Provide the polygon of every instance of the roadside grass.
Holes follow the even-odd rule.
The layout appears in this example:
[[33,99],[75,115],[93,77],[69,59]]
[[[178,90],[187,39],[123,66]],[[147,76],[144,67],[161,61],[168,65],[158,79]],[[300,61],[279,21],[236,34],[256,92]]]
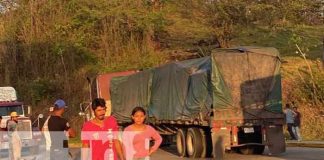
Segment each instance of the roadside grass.
[[[307,52],[307,58],[309,59],[316,60],[322,56],[323,47],[324,29],[324,25],[312,26],[298,25],[300,26],[296,26],[276,27],[272,28],[261,26],[249,26],[236,28],[234,36],[232,37],[231,44],[232,47],[239,46],[256,46],[273,47],[277,48],[280,52],[282,57],[296,57],[300,56],[296,53],[297,49],[295,44],[298,44],[304,52]],[[190,21],[186,19],[182,19],[179,15],[175,14],[170,18],[172,21],[172,25],[169,25],[166,29],[168,36],[162,40],[168,47],[164,50],[183,50],[190,49],[196,47],[197,42],[201,40],[211,40],[213,36],[211,29],[205,26],[194,21]]]
[[[311,85],[309,80],[310,76],[307,66],[306,62],[304,59],[297,57],[286,57],[285,62],[282,66],[282,76],[283,104],[287,103],[291,103],[293,101],[297,102],[298,109],[302,116],[301,125],[301,133],[304,140],[324,140],[324,117],[322,116],[324,113],[324,106],[323,102],[316,103],[311,95],[312,90],[310,87]],[[317,94],[318,98],[324,95],[323,93],[324,89],[324,71],[320,69],[318,61],[308,60],[308,62],[311,66],[314,78],[314,82],[317,87]]]
[[322,41],[324,34],[324,25],[319,26],[298,26],[272,29],[265,27],[247,27],[238,29],[237,33],[232,42],[234,46],[241,45],[263,46],[268,47],[274,47],[278,49],[283,57],[291,56],[294,57],[299,56],[296,53],[296,48],[295,43],[301,46],[304,51],[308,53],[308,59],[315,59],[321,57],[322,51]]

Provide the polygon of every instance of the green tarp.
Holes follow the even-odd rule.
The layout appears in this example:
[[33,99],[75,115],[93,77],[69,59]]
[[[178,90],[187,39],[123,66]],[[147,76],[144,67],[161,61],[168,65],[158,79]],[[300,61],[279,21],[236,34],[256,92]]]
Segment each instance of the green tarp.
[[151,87],[152,93],[151,102],[148,109],[151,117],[154,117],[158,119],[166,119],[170,120],[179,119],[189,119],[194,117],[198,115],[202,109],[210,109],[211,101],[211,92],[208,92],[209,81],[207,76],[210,71],[211,62],[209,57],[202,58],[180,62],[174,62],[154,69],[153,73],[152,88]]
[[246,47],[242,48],[216,50],[212,52],[211,56],[178,62],[173,62],[128,76],[113,78],[110,87],[112,107],[112,111],[119,121],[130,121],[131,110],[136,106],[142,106],[147,109],[150,117],[162,120],[191,119],[197,118],[199,114],[208,115],[213,109],[248,108],[262,109],[277,112],[281,112],[281,82],[279,70],[280,66],[279,54],[277,50],[272,48]]
[[[281,112],[281,93],[280,60],[279,53],[276,49],[272,48],[248,47],[243,48],[229,49],[220,49],[213,52],[212,56],[215,64],[217,64],[217,69],[220,71],[228,89],[231,93],[233,107],[240,108],[266,109],[272,111]],[[218,95],[214,94],[213,100],[217,99]],[[216,104],[214,108],[217,108]]]
[[111,95],[112,106],[112,111],[115,116],[118,117],[118,120],[127,122],[130,121],[130,117],[132,109],[137,106],[141,106],[146,108],[149,104],[150,96],[151,92],[150,90],[151,86],[152,74],[151,70],[147,70],[147,71],[140,72],[129,76],[125,76],[113,78],[111,81],[110,91]]

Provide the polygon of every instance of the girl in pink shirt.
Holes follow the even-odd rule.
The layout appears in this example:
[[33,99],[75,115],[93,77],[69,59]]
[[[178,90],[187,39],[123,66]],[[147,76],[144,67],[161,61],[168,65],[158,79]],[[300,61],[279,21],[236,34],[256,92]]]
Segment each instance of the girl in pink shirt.
[[[162,141],[162,139],[158,132],[152,127],[148,125],[144,124],[146,114],[145,110],[141,107],[135,107],[132,112],[132,119],[133,123],[127,127],[125,129],[123,135],[123,141],[126,158],[126,159],[130,159],[134,160],[139,159],[148,159],[149,156],[158,149]],[[154,140],[154,144],[151,148],[150,146],[150,140]]]

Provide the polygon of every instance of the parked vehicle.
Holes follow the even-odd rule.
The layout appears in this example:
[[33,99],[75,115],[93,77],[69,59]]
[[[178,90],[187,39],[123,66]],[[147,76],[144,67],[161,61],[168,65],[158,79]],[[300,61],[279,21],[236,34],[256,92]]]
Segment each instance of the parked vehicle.
[[[97,77],[97,91],[109,93],[111,97],[103,97],[101,92],[97,97],[102,97],[111,102],[112,112],[120,124],[125,126],[131,122],[130,115],[132,109],[137,106],[143,106],[148,112],[147,122],[156,128],[161,135],[174,137],[177,147],[178,154],[183,157],[202,158],[213,155],[215,157],[221,156],[227,150],[237,150],[244,154],[262,154],[266,145],[269,147],[270,153],[275,154],[285,152],[285,144],[283,131],[284,119],[282,108],[280,62],[279,52],[273,48],[251,47],[243,47],[239,48],[214,50],[210,56],[165,64],[158,67],[133,73],[129,75],[112,76],[109,81],[98,81],[103,75]],[[110,76],[113,74],[109,73],[104,76]],[[100,86],[106,86],[104,90]]]
[[[31,115],[31,107],[27,106],[24,106],[22,102],[17,101],[16,90],[12,87],[0,87],[0,115],[2,116],[2,120],[0,126],[0,133],[1,131],[0,138],[0,158],[8,157],[9,145],[9,135],[7,128],[7,122],[10,118],[10,113],[15,111],[19,115],[18,120],[17,130],[19,136],[22,141],[22,150],[23,152],[22,156],[35,156],[38,154],[39,146],[41,139],[42,135],[39,129],[32,127],[32,123],[31,118],[25,115]],[[24,114],[26,109],[28,113]],[[42,115],[39,115],[40,119]]]

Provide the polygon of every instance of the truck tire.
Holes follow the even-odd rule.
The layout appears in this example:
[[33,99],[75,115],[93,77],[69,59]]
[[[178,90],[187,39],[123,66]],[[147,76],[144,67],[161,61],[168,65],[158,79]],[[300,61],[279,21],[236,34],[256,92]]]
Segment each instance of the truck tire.
[[181,128],[179,129],[178,130],[176,136],[176,143],[178,155],[181,157],[185,157],[186,155],[186,129]]
[[240,153],[244,155],[248,155],[253,154],[254,151],[252,147],[250,146],[243,146],[239,147],[239,149]]
[[265,146],[264,146],[256,145],[258,146],[253,146],[253,154],[258,154],[259,155],[263,154],[264,150],[265,150]]
[[199,129],[202,136],[202,140],[203,150],[201,156],[201,158],[207,158],[212,156],[212,142],[211,135],[210,131],[202,129]]
[[186,141],[186,143],[187,153],[190,158],[200,158],[202,154],[203,150],[203,141],[201,133],[199,129],[197,128],[189,128],[187,132]]
[[167,135],[161,135],[162,137],[162,142],[160,146],[168,146],[172,145],[173,139],[172,140],[173,136]]

